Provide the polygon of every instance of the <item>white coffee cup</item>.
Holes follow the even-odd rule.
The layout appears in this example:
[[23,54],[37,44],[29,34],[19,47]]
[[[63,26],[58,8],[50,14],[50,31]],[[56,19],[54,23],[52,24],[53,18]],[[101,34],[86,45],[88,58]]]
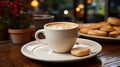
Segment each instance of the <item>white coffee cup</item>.
[[78,29],[79,25],[75,23],[69,22],[51,22],[53,23],[48,23],[44,25],[44,29],[42,29],[38,30],[35,34],[35,39],[38,40],[39,40],[38,34],[39,35],[41,33],[43,33],[44,34],[47,41],[48,46],[53,49],[54,52],[60,53],[64,53],[69,52],[75,43],[77,38],[78,33]]

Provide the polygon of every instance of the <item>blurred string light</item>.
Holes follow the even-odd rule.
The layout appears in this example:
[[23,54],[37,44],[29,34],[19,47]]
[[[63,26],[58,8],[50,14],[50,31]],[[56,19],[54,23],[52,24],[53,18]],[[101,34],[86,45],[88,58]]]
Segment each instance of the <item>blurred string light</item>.
[[35,7],[39,6],[39,2],[37,0],[33,0],[31,3],[31,6]]
[[[76,12],[78,12],[82,10],[80,9],[84,9],[84,4],[79,4],[76,8]],[[92,3],[92,0],[87,0],[87,3],[90,4]]]
[[87,0],[87,3],[90,4],[92,3],[92,0]]
[[67,15],[69,13],[68,10],[64,10],[64,14]]
[[79,6],[78,8],[77,6],[76,11],[79,12],[80,10]]
[[83,4],[79,4],[76,8],[77,13],[78,12],[85,7],[84,6]]
[[84,8],[84,5],[83,4],[79,4],[78,7],[82,9]]

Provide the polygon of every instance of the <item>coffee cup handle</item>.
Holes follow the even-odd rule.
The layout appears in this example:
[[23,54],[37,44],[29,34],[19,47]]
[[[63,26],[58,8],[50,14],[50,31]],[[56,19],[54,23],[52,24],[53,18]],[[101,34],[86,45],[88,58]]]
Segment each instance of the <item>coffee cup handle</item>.
[[35,39],[38,40],[40,39],[38,35],[41,33],[45,34],[44,33],[44,29],[42,29],[38,30],[35,34]]

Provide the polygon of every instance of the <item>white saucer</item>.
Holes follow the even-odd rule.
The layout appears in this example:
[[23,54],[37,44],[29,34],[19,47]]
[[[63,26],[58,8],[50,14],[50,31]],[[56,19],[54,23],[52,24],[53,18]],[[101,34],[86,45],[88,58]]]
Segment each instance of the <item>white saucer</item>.
[[77,57],[70,54],[71,53],[60,54],[53,52],[51,48],[47,46],[46,40],[44,39],[42,39],[38,41],[33,41],[26,44],[21,48],[21,51],[23,55],[29,58],[42,61],[51,62],[68,62],[79,61],[83,60],[96,56],[102,49],[101,45],[98,43],[94,41],[86,39],[77,38],[77,43],[78,43],[80,44],[75,44],[74,48],[75,47],[79,47],[77,46],[84,47],[89,47],[91,52],[90,53],[89,55],[81,57]]

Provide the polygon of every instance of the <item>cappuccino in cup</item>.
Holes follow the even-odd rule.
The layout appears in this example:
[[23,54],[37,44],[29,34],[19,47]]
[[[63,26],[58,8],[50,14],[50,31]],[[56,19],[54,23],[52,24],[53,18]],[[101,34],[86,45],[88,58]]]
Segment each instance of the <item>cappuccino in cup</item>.
[[39,39],[38,37],[39,33],[43,33],[44,34],[47,41],[48,46],[53,49],[54,52],[60,53],[64,53],[69,52],[75,43],[77,39],[78,31],[78,29],[79,25],[75,23],[69,22],[51,22],[53,23],[48,23],[44,25],[44,29],[41,29],[36,32],[35,35],[36,40],[40,40]]
[[61,28],[61,30],[64,29],[68,29],[75,28],[77,26],[75,24],[69,23],[55,23],[57,24],[53,24],[47,25],[47,27],[52,29],[56,29],[60,30]]

